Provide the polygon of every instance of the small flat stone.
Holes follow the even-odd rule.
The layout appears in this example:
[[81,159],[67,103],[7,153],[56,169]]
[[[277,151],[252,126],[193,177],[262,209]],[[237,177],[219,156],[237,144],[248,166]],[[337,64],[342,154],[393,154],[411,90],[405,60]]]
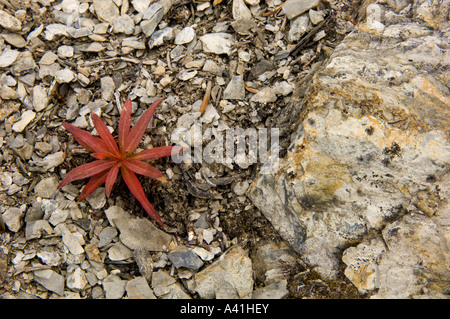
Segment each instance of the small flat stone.
[[75,78],[75,76],[74,72],[69,69],[65,68],[66,69],[58,70],[55,74],[55,78],[58,83],[68,83],[72,82]]
[[69,216],[69,212],[70,211],[66,210],[57,209],[53,211],[49,219],[50,225],[51,223],[54,227],[55,226],[64,222]]
[[263,103],[263,104],[275,102],[277,99],[277,97],[273,89],[269,87],[266,87],[261,90],[250,99],[250,101],[259,103]]
[[10,231],[14,232],[18,232],[23,225],[23,220],[24,212],[20,209],[15,207],[11,207],[6,210],[1,216],[3,221]]
[[0,67],[3,68],[7,67],[13,64],[16,60],[19,55],[20,52],[16,50],[12,50],[6,49],[7,50],[3,50],[2,54],[0,56]]
[[207,210],[206,212],[202,213],[202,214],[197,220],[194,224],[193,227],[196,228],[201,228],[205,229],[210,227],[210,226],[207,220],[208,212]]
[[105,76],[100,79],[101,89],[101,95],[103,100],[107,101],[111,101],[113,98],[114,97],[115,85],[113,78],[109,76]]
[[317,25],[318,24],[324,20],[325,13],[322,11],[317,11],[312,9],[307,13],[309,13],[309,17],[311,22],[313,25]]
[[288,38],[287,36],[288,41],[292,43],[296,43],[303,35],[307,30],[308,28],[309,23],[309,19],[307,14],[304,14],[297,17],[293,20],[292,20],[290,24],[290,28],[288,32]]
[[63,296],[64,292],[64,288],[65,278],[54,271],[50,269],[45,269],[47,270],[39,270],[34,272],[34,279],[37,283],[41,284],[44,288],[48,290],[56,293],[61,296]]
[[159,270],[155,272],[154,272],[152,277],[151,286],[155,295],[159,297],[166,294],[170,293],[171,288],[170,286],[174,284],[176,281],[173,277],[169,275],[169,273],[163,270]]
[[17,172],[14,172],[13,175],[13,183],[19,186],[22,186],[28,184],[30,180],[26,178],[21,174]]
[[289,292],[287,288],[287,281],[288,280],[284,279],[258,289],[254,290],[252,294],[252,299],[281,299],[286,298],[289,294]]
[[12,174],[9,172],[2,172],[2,174],[0,176],[0,182],[1,188],[0,188],[2,191],[9,188],[12,184]]
[[93,243],[90,243],[85,245],[85,250],[88,260],[99,263],[103,262],[102,261],[102,259],[100,251],[97,245]]
[[233,190],[236,195],[241,196],[245,194],[249,186],[249,185],[248,181],[241,181],[243,182],[239,182],[234,185]]
[[164,44],[165,41],[168,41],[173,39],[174,38],[173,29],[172,27],[167,27],[160,30],[154,32],[151,36],[148,42],[149,48],[150,49],[156,46],[160,46]]
[[47,246],[49,247],[44,247],[43,249],[36,253],[36,255],[43,263],[47,265],[56,267],[60,265],[62,261],[61,255],[59,253],[57,249],[56,249],[52,246]]
[[250,9],[246,5],[243,0],[233,0],[232,7],[232,12],[234,21],[231,24],[234,30],[241,35],[245,35],[249,34],[250,29],[256,26],[252,19],[252,15]]
[[41,203],[37,201],[36,201],[34,202],[33,202],[32,206],[28,208],[27,212],[26,210],[25,222],[27,223],[33,221],[42,219],[44,214],[42,210],[41,209]]
[[31,52],[29,51],[25,51],[20,53],[17,59],[15,60],[10,69],[12,74],[15,76],[22,76],[32,71],[36,68],[36,63],[34,62],[34,58]]
[[35,118],[36,114],[36,113],[31,110],[26,110],[21,116],[19,121],[15,122],[12,127],[12,129],[13,131],[18,133],[22,132],[31,121]]
[[131,1],[132,5],[137,12],[142,12],[149,7],[149,6],[152,1],[153,0],[133,0]]
[[137,277],[127,282],[126,289],[127,297],[131,299],[156,299],[156,298],[146,279],[143,277]]
[[105,292],[105,295],[106,299],[118,299],[122,298],[122,297],[125,292],[125,288],[127,284],[127,281],[120,279],[120,277],[116,275],[110,275],[104,279],[102,284]]
[[64,244],[70,252],[70,253],[74,255],[78,255],[84,253],[84,250],[81,243],[85,242],[83,241],[80,233],[71,233],[71,232],[67,230],[62,233],[62,240]]
[[77,76],[77,81],[84,87],[85,87],[90,84],[90,79],[83,74],[82,73],[78,73]]
[[38,85],[33,87],[32,99],[32,103],[35,111],[39,112],[46,108],[48,104],[48,96],[46,88],[45,89],[42,85]]
[[203,46],[203,50],[207,53],[226,54],[230,55],[234,44],[234,38],[231,34],[222,32],[216,33],[208,33],[204,35],[199,38]]
[[39,152],[39,155],[46,155],[51,152],[53,148],[49,143],[45,142],[36,142],[35,146],[35,150]]
[[217,126],[220,115],[215,108],[210,102],[206,107],[204,113],[201,118],[202,123],[207,124],[212,123]]
[[313,41],[318,41],[325,37],[326,35],[326,34],[325,30],[322,30],[317,33],[315,35],[313,39]]
[[197,75],[198,71],[194,70],[190,71],[183,70],[185,71],[181,71],[177,76],[177,78],[183,81],[187,81],[193,78]]
[[123,15],[116,17],[113,22],[113,32],[116,33],[122,33],[128,35],[132,35],[134,32],[135,24],[132,18],[128,15]]
[[275,94],[280,95],[286,96],[293,92],[293,88],[291,84],[290,84],[286,81],[276,82],[273,88]]
[[70,36],[76,39],[84,37],[86,37],[92,34],[92,28],[88,27],[76,28],[72,27],[68,27],[67,31]]
[[251,73],[255,78],[259,76],[268,71],[274,70],[274,65],[270,62],[266,60],[261,60],[251,68]]
[[45,66],[53,64],[57,59],[58,57],[59,56],[51,51],[47,51],[41,58],[39,61],[39,64],[40,66],[45,65]]
[[191,249],[186,249],[186,248],[181,250],[168,253],[168,258],[177,269],[180,268],[185,268],[190,269],[196,271],[201,267],[203,266],[203,262],[202,261]]
[[59,47],[58,48],[57,52],[59,57],[64,58],[68,58],[73,57],[74,53],[74,49],[73,46],[63,45]]
[[162,6],[159,2],[155,2],[146,9],[143,12],[143,19],[140,24],[142,30],[146,37],[150,37],[151,36],[162,19],[164,15],[164,10]]
[[96,34],[106,34],[108,30],[109,24],[107,23],[97,23],[94,27],[93,33]]
[[84,289],[88,283],[88,280],[86,279],[86,275],[83,269],[82,269],[77,265],[75,266],[74,266],[68,271],[68,275],[66,280],[66,284],[67,288],[68,288],[75,291],[79,291]]
[[20,21],[17,18],[2,10],[0,10],[0,24],[2,27],[11,31],[19,31],[22,29],[22,25]]
[[230,55],[232,51],[232,48],[234,44],[234,38],[231,34],[220,32],[216,33],[208,33],[204,35],[199,38],[203,46],[203,51],[207,53],[224,54]]
[[68,37],[69,36],[68,32],[68,28],[66,25],[55,23],[46,26],[44,33],[45,40],[49,41],[53,41],[54,37],[57,36],[64,36]]
[[234,76],[228,84],[223,94],[223,98],[229,100],[242,100],[245,98],[245,94],[244,81],[243,76],[239,75],[235,76]]
[[204,11],[209,8],[210,8],[211,4],[209,2],[205,1],[206,2],[201,2],[198,4],[197,5],[196,10],[200,12],[203,11]]
[[19,99],[20,97],[19,91],[18,93],[17,90],[16,90],[5,85],[0,88],[0,97],[4,100],[10,100]]
[[108,226],[109,227],[105,227],[100,233],[98,237],[99,237],[99,241],[98,246],[100,249],[104,247],[109,245],[116,236],[117,236],[118,232],[116,228]]
[[287,0],[284,4],[282,8],[283,13],[284,12],[288,19],[292,19],[296,17],[310,9],[316,7],[320,4],[320,0]]
[[202,69],[203,71],[211,73],[217,75],[221,75],[223,71],[222,67],[221,67],[214,61],[209,59],[205,61]]
[[91,207],[94,209],[99,209],[103,208],[106,203],[106,196],[104,187],[99,187],[101,188],[96,189],[93,193],[89,195],[86,199]]
[[100,52],[105,50],[106,49],[101,43],[97,42],[93,42],[93,43],[88,44],[84,46],[81,46],[79,47],[81,51],[90,52]]
[[215,256],[222,253],[222,249],[221,251],[220,247],[211,247],[211,249],[209,250],[196,246],[191,249],[204,261],[209,261],[213,260]]
[[213,241],[214,237],[214,234],[215,230],[210,228],[206,228],[208,229],[203,229],[202,233],[203,237],[203,240],[208,244],[209,244]]
[[111,0],[94,0],[93,2],[93,6],[98,18],[102,21],[105,22],[112,24],[114,20],[118,15],[119,17],[119,10],[115,3]]
[[177,128],[184,128],[189,129],[192,125],[201,115],[201,113],[199,112],[195,112],[191,113],[188,113],[184,114],[178,118],[177,123]]
[[39,166],[40,166],[46,171],[47,171],[62,164],[64,161],[65,157],[64,152],[60,151],[59,152],[53,153],[46,156],[41,160],[43,161],[34,162]]
[[165,233],[154,226],[152,222],[147,219],[138,218],[132,219],[127,218],[125,219],[115,219],[114,222],[120,231],[120,239],[124,245],[133,250],[141,247],[151,251],[163,251],[168,249],[173,239],[171,235]]
[[38,182],[34,188],[34,191],[37,196],[44,198],[51,198],[56,191],[57,191],[58,179],[55,177],[47,177]]
[[22,36],[16,33],[3,33],[1,35],[7,43],[17,48],[22,48],[26,46],[27,42]]
[[[39,67],[38,74],[39,78],[43,79],[46,78],[50,81],[52,81],[54,77],[56,72],[62,68],[60,64],[56,62],[48,65],[42,64],[41,63]],[[33,104],[37,102],[37,106],[40,102],[38,98],[37,101],[34,101],[33,100]],[[44,100],[40,103],[44,105],[44,101],[47,103],[49,101]],[[36,87],[40,86],[41,88],[44,85],[40,84],[35,86]],[[44,93],[40,92],[38,92],[42,94]]]
[[244,62],[249,62],[251,58],[251,56],[249,52],[245,51],[239,51],[238,55],[240,60]]
[[138,265],[140,274],[149,282],[151,281],[153,270],[153,260],[150,254],[146,249],[142,248],[139,248],[133,251],[133,257],[137,265]]
[[106,215],[110,225],[114,227],[115,227],[114,219],[123,219],[132,218],[132,216],[120,206],[110,206],[109,208],[105,210],[105,213]]
[[128,259],[133,256],[133,251],[126,247],[126,246],[119,242],[116,243],[108,249],[108,258],[112,261],[120,261]]
[[188,62],[185,65],[186,68],[196,68],[196,69],[204,67],[203,66],[205,61],[203,60],[196,60]]
[[53,233],[53,229],[50,225],[47,220],[32,220],[34,221],[27,222],[25,230],[25,238],[29,240],[30,239],[34,239],[39,238],[44,234],[51,234]]
[[163,76],[165,74],[166,70],[164,66],[160,65],[157,65],[155,69],[154,74],[158,76]]
[[182,44],[186,44],[190,42],[194,39],[196,34],[194,29],[193,28],[188,26],[188,27],[183,28],[177,35],[175,38],[174,43],[177,44],[181,45]]
[[140,49],[142,50],[146,48],[146,45],[144,40],[137,37],[129,37],[122,40],[122,46],[125,47],[129,47],[135,49]]

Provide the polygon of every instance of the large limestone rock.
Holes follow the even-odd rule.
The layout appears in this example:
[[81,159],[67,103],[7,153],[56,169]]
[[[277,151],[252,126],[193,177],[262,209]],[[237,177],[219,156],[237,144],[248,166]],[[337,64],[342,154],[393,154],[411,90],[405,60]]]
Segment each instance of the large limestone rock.
[[[448,283],[449,227],[450,109],[450,94],[448,86],[450,82],[450,28],[447,13],[424,6],[417,0],[411,7],[394,9],[373,3],[367,9],[367,23],[362,23],[338,45],[328,61],[316,66],[317,72],[301,81],[296,89],[291,105],[278,115],[273,125],[280,127],[282,135],[289,136],[289,128],[295,128],[287,154],[279,163],[279,168],[275,174],[258,176],[246,193],[280,234],[302,257],[309,264],[326,277],[335,278],[342,267],[342,251],[375,236],[371,264],[367,266],[366,281],[358,285],[362,292],[379,288],[380,297],[393,296],[411,296],[437,278]],[[387,234],[397,227],[401,228],[403,244],[395,244],[386,239]],[[344,258],[349,268],[346,273],[352,278],[357,278],[358,266]],[[424,21],[419,23],[406,18],[408,14],[421,16]],[[390,287],[393,278],[402,274],[408,275],[396,281],[400,286]],[[406,283],[413,279],[423,281],[419,286]],[[409,287],[407,292],[400,293],[401,287]],[[384,237],[387,247],[380,245]],[[407,235],[409,230],[414,231],[414,235]]]

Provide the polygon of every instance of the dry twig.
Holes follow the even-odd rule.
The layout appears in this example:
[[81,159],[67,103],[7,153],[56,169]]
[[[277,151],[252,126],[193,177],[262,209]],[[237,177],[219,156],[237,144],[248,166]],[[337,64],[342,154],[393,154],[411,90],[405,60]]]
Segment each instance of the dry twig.
[[206,91],[204,96],[203,101],[200,108],[200,112],[202,115],[205,111],[207,105],[209,101],[210,97],[211,90],[212,86],[212,80],[208,81]]

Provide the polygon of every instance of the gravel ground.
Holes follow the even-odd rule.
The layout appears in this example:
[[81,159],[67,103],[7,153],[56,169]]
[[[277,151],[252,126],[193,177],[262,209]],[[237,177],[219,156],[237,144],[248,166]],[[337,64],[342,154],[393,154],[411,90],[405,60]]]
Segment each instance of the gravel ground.
[[[66,121],[88,131],[93,131],[88,112],[93,111],[102,117],[112,131],[117,132],[119,110],[128,96],[133,100],[133,123],[152,102],[161,97],[166,98],[158,108],[140,147],[144,149],[178,143],[190,146],[192,141],[175,136],[174,132],[192,130],[196,120],[201,121],[201,134],[219,134],[228,128],[268,128],[296,93],[297,83],[308,79],[317,63],[327,58],[342,38],[350,32],[364,11],[357,1],[307,1],[249,0],[218,1],[140,0],[63,0],[15,0],[0,2],[0,118],[0,180],[0,211],[2,219],[0,239],[0,297],[5,298],[295,298],[360,298],[354,287],[345,279],[328,282],[306,267],[297,255],[283,243],[271,225],[244,194],[261,165],[236,162],[229,164],[197,162],[176,164],[168,157],[152,163],[167,176],[169,183],[161,185],[145,178],[140,178],[147,195],[167,226],[164,231],[156,227],[119,178],[109,199],[101,188],[84,201],[78,202],[76,198],[86,181],[78,181],[57,191],[56,186],[69,170],[92,159],[60,125]],[[226,269],[223,276],[237,276],[243,286],[225,289],[218,269]],[[284,142],[292,133],[290,126],[282,127],[281,156],[287,146]],[[244,271],[230,260],[243,261]],[[211,277],[219,277],[215,283],[206,284]],[[205,98],[209,97],[205,111],[201,110]],[[211,141],[203,139],[204,148]]]

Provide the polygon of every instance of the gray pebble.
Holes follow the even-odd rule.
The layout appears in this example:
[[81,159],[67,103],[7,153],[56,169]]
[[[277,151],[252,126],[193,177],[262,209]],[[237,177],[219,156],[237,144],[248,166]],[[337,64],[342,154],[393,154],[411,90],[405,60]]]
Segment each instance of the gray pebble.
[[187,268],[196,271],[200,268],[203,264],[202,260],[190,249],[184,249],[186,250],[175,251],[168,253],[168,258],[177,269],[180,268]]
[[23,218],[24,214],[22,210],[18,208],[14,207],[11,207],[6,210],[1,216],[1,217],[3,221],[7,226],[10,231],[14,232],[18,232],[22,226],[23,224]]
[[64,288],[65,278],[61,275],[50,269],[44,269],[46,270],[42,270],[34,271],[34,280],[48,290],[56,293],[61,296],[62,296],[64,292]]
[[194,29],[191,27],[185,27],[177,34],[175,38],[174,43],[179,45],[184,44],[186,44],[190,42],[194,39],[196,34]]
[[110,275],[104,279],[102,283],[102,284],[105,294],[106,299],[120,299],[124,295],[127,282],[127,281],[123,280],[117,275]]
[[109,227],[105,227],[100,233],[99,236],[99,240],[100,240],[97,247],[102,248],[110,244],[115,237],[117,236],[118,232],[116,228],[108,226]]

